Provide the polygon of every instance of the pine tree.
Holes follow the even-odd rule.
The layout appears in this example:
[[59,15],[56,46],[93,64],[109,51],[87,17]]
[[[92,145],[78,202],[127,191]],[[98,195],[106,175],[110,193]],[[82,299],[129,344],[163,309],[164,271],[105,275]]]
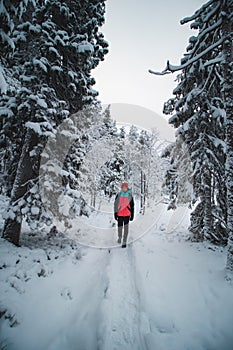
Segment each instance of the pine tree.
[[132,142],[134,142],[138,140],[139,135],[137,127],[133,125],[131,125],[129,133],[129,140]]
[[16,172],[17,164],[22,146],[23,133],[17,122],[15,114],[17,102],[15,96],[21,85],[19,77],[14,74],[13,69],[18,67],[12,67],[12,54],[17,45],[16,39],[13,34],[16,26],[25,21],[28,15],[34,11],[34,1],[21,1],[13,2],[6,0],[2,0],[0,8],[0,97],[0,136],[1,148],[0,152],[1,158],[1,173],[3,174],[2,181],[3,191],[9,196],[12,188]]
[[104,135],[111,138],[111,136],[115,137],[117,136],[117,132],[116,121],[112,118],[110,108],[111,110],[111,105],[108,105],[103,114],[103,126],[102,133],[103,137]]
[[[200,33],[195,37],[191,37],[189,46],[180,66],[172,66],[168,61],[166,69],[161,73],[155,74],[164,74],[176,72],[182,70],[177,79],[179,83],[174,92],[175,98],[169,100],[165,105],[164,112],[170,114],[175,113],[168,121],[178,129],[177,134],[181,135],[188,149],[194,172],[193,177],[194,191],[199,202],[192,214],[191,223],[191,230],[194,234],[196,240],[200,240],[204,237],[210,239],[216,243],[226,243],[227,238],[225,201],[224,196],[226,192],[224,187],[225,181],[224,165],[225,166],[225,118],[227,122],[232,114],[229,108],[230,103],[229,92],[232,88],[232,83],[229,82],[230,64],[232,57],[230,53],[232,31],[230,27],[224,32],[227,23],[232,23],[232,0],[221,1],[213,0],[204,5],[192,16],[181,21],[182,24],[192,21],[191,28],[198,29]],[[228,66],[228,82],[225,86],[228,93],[228,102],[223,93],[224,71]],[[226,181],[228,189],[228,209],[232,207],[232,203],[229,199],[232,190]],[[224,53],[228,42],[228,63]],[[229,170],[226,174],[226,178],[230,180]],[[226,155],[229,160],[229,150]]]
[[162,158],[168,159],[168,164],[165,174],[165,179],[162,185],[166,195],[168,195],[169,199],[168,210],[172,209],[176,209],[178,205],[183,204],[190,205],[193,200],[193,193],[192,189],[193,175],[192,166],[190,160],[190,158],[184,143],[181,137],[177,137],[176,142],[169,145],[165,148],[162,154]]
[[0,24],[1,22],[0,31],[0,55],[1,59],[6,58],[15,48],[15,43],[12,34],[17,24],[24,21],[26,18],[26,12],[33,11],[35,8],[36,1],[32,0],[27,1],[21,0],[15,2],[7,0],[2,0],[0,10]]
[[126,135],[125,128],[123,125],[120,129],[120,131],[119,135],[121,139],[125,139]]
[[108,105],[103,114],[102,122],[103,124],[100,131],[102,140],[105,144],[105,148],[109,150],[109,155],[108,159],[102,165],[99,171],[99,183],[98,188],[109,198],[116,194],[119,188],[121,181],[127,180],[128,175],[128,171],[127,167],[125,147],[126,135],[124,127],[121,128],[119,133],[116,125],[116,121],[112,118],[111,113],[111,105]]
[[35,12],[27,8],[26,19],[19,22],[12,33],[15,48],[10,57],[9,64],[13,71],[13,77],[19,81],[20,89],[7,92],[9,99],[6,98],[7,112],[4,116],[3,127],[5,128],[8,123],[12,124],[9,117],[12,112],[15,119],[15,126],[22,141],[22,150],[13,161],[16,165],[16,169],[8,215],[4,229],[3,236],[14,243],[19,245],[19,240],[22,218],[22,213],[28,212],[27,206],[30,212],[36,213],[27,203],[28,194],[30,198],[36,193],[34,197],[40,195],[35,190],[38,180],[40,155],[48,137],[54,134],[56,129],[70,114],[78,111],[86,104],[93,103],[98,93],[92,89],[94,81],[90,73],[104,57],[107,51],[107,44],[98,28],[103,24],[105,6],[104,1],[60,1],[52,0],[50,1],[37,1]]

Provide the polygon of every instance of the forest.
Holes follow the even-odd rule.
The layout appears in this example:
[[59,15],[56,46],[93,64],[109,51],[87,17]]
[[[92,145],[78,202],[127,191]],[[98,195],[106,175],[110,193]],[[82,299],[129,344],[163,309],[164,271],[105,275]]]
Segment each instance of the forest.
[[[233,0],[209,0],[192,15],[181,20],[180,25],[189,25],[195,35],[189,37],[186,51],[177,66],[168,60],[163,70],[153,66],[145,73],[156,79],[173,73],[176,84],[170,99],[164,102],[163,114],[175,133],[175,142],[169,142],[161,137],[157,127],[150,130],[133,123],[119,123],[113,117],[111,103],[103,105],[95,88],[94,70],[112,53],[102,27],[105,21],[107,0],[65,1],[61,0],[0,0],[0,276],[2,287],[0,293],[0,349],[77,350],[107,349],[138,350],[159,348],[169,350],[232,349],[233,218],[233,8]],[[134,221],[129,224],[130,234],[126,251],[116,249],[117,218],[113,212],[114,201],[125,180],[134,196],[135,208]],[[36,317],[41,320],[45,317],[34,303],[42,305],[49,310],[48,323],[57,325],[46,330],[36,320],[36,327],[45,334],[45,340],[38,341],[35,329],[30,336],[29,324]],[[192,318],[188,327],[185,322],[191,312]],[[62,301],[56,297],[53,304],[51,296],[58,293]],[[187,301],[193,291],[195,302]],[[202,330],[201,316],[207,321]],[[59,316],[51,316],[56,308]],[[121,288],[126,287],[126,297]]]

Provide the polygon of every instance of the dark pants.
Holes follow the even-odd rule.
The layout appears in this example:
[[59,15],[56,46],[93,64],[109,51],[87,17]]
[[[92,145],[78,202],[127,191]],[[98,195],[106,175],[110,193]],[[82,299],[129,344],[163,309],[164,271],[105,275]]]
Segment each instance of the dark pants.
[[128,234],[129,222],[130,216],[118,216],[118,236],[121,240],[122,238],[123,224],[124,226],[124,231],[123,242],[126,242],[127,240]]

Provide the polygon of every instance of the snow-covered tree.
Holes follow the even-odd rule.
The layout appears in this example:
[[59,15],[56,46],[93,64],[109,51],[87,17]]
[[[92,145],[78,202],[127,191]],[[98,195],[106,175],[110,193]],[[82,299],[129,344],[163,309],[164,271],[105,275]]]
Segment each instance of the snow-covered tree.
[[103,191],[105,195],[106,195],[110,198],[117,193],[121,181],[127,178],[126,171],[125,144],[125,131],[122,127],[119,134],[116,124],[116,121],[112,118],[111,113],[111,105],[108,105],[104,111],[102,121],[101,136],[103,139],[109,150],[109,155],[108,159],[102,165],[99,172],[99,189]]
[[[107,43],[98,29],[103,24],[105,7],[104,0],[92,1],[41,1],[33,2],[37,5],[35,11],[26,11],[25,19],[20,21],[14,28],[11,35],[15,46],[14,50],[11,54],[8,64],[12,66],[13,76],[19,83],[18,89],[8,90],[6,94],[5,103],[1,106],[6,112],[2,113],[3,128],[15,121],[15,127],[20,135],[22,150],[20,148],[13,161],[16,169],[11,194],[11,199],[3,236],[18,245],[22,219],[22,212],[28,212],[25,206],[27,193],[37,185],[40,155],[48,137],[55,133],[57,126],[63,122],[70,114],[78,111],[86,104],[90,104],[95,100],[97,93],[92,87],[95,81],[91,76],[91,72],[104,57],[107,51]],[[13,114],[14,118],[10,118]]]
[[125,128],[123,125],[120,129],[120,130],[119,134],[120,138],[124,139],[126,137],[126,133]]
[[108,105],[104,111],[103,114],[103,122],[102,135],[110,138],[115,136],[115,137],[117,136],[117,132],[116,121],[112,118],[110,108],[111,110],[111,105]]
[[158,133],[156,129],[149,132],[146,130],[141,130],[137,142],[137,149],[136,158],[135,158],[140,170],[140,205],[141,213],[145,214],[146,204],[147,201],[147,206],[149,206],[152,199],[153,202],[155,199],[161,192],[160,187],[161,189],[161,158],[158,154],[158,148],[157,144],[158,140]]
[[1,162],[2,184],[4,192],[9,195],[11,191],[22,146],[22,141],[23,137],[22,130],[16,120],[15,112],[16,102],[14,97],[21,85],[18,77],[13,71],[19,67],[13,65],[12,55],[17,46],[16,39],[13,34],[14,31],[17,25],[26,21],[27,16],[31,16],[34,10],[35,2],[33,1],[20,1],[14,2],[6,0],[2,0],[0,7],[0,97],[0,133],[1,151],[0,149]]
[[[192,214],[191,230],[195,239],[199,240],[205,237],[217,243],[226,243],[227,238],[226,221],[226,213],[224,197],[225,193],[225,175],[229,180],[229,170],[224,173],[225,159],[225,127],[231,117],[229,92],[232,88],[232,82],[223,84],[226,77],[224,72],[227,66],[230,75],[230,57],[232,53],[229,49],[232,29],[228,26],[228,30],[224,31],[226,24],[232,23],[232,0],[221,1],[213,0],[204,5],[192,16],[181,21],[182,24],[192,21],[191,28],[198,29],[198,36],[191,36],[187,52],[181,62],[181,66],[172,66],[168,60],[166,69],[161,73],[151,72],[157,74],[164,74],[182,71],[177,77],[178,85],[174,92],[175,97],[169,100],[165,105],[164,110],[165,114],[173,114],[169,121],[177,128],[177,136],[181,136],[188,150],[193,169],[193,186],[198,203]],[[229,199],[232,189],[226,180],[228,191],[228,207],[232,208],[232,203]],[[224,53],[228,42],[228,63]],[[228,101],[223,92],[223,85],[228,92]],[[229,150],[226,155],[229,160]],[[228,145],[229,135],[226,139]]]
[[2,59],[12,52],[15,48],[15,43],[12,34],[17,24],[26,20],[27,15],[35,9],[36,5],[36,0],[29,0],[27,1],[23,0],[13,1],[5,0],[1,0],[0,13],[0,55],[1,59]]
[[165,179],[162,186],[163,186],[164,194],[168,195],[169,199],[168,209],[176,209],[178,204],[185,204],[190,205],[193,199],[193,195],[192,180],[193,174],[192,167],[188,151],[187,152],[186,146],[179,135],[174,143],[167,146],[162,153],[162,157],[168,160],[170,164],[166,170],[165,175]]
[[132,142],[134,142],[138,140],[139,134],[137,127],[133,125],[131,125],[129,133],[129,140]]
[[107,185],[105,182],[106,178],[103,174],[103,167],[105,168],[105,172],[107,167],[103,166],[109,161],[109,159],[112,155],[112,151],[111,146],[106,138],[102,138],[97,140],[93,140],[92,144],[85,158],[83,163],[80,168],[79,184],[81,189],[84,194],[85,192],[85,197],[88,201],[92,207],[96,208],[97,201],[98,195],[100,195],[102,190],[107,190]]

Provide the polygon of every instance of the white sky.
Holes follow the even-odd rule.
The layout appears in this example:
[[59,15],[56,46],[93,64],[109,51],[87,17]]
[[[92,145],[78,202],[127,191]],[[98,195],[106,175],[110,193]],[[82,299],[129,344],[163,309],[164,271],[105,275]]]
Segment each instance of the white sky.
[[188,39],[191,35],[195,35],[195,31],[189,29],[189,25],[181,26],[179,23],[180,19],[193,14],[206,0],[168,0],[164,1],[148,0],[141,1],[131,0],[106,0],[106,22],[102,29],[106,39],[109,43],[109,53],[105,56],[105,60],[94,70],[93,74],[96,80],[96,84],[94,87],[99,93],[99,98],[104,104],[115,103],[125,103],[136,104],[148,108],[162,115],[163,103],[172,96],[172,90],[176,86],[175,79],[175,75],[171,75],[160,77],[148,73],[148,69],[159,71],[164,70],[168,58],[172,64],[179,64],[182,57],[188,44]]

